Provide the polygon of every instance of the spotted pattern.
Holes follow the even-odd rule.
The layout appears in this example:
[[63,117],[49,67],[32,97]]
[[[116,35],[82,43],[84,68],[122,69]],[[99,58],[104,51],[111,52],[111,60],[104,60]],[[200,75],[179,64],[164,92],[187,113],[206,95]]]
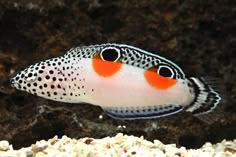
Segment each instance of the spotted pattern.
[[[83,67],[78,65],[80,58],[59,57],[57,58],[50,59],[43,62],[37,63],[31,66],[15,76],[10,82],[17,82],[16,88],[23,90],[35,95],[39,95],[45,97],[56,100],[63,100],[66,96],[67,101],[71,101],[75,97],[79,97],[86,94],[85,90],[86,86],[86,79],[83,75],[82,77],[77,70]],[[94,92],[93,87],[88,91]],[[66,83],[70,81],[70,84]]]

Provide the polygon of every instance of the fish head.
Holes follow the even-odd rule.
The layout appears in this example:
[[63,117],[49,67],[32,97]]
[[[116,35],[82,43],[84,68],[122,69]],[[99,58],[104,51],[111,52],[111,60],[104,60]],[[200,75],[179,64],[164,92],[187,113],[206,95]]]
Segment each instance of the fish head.
[[27,91],[31,89],[30,87],[33,86],[34,83],[37,83],[38,80],[36,79],[40,78],[40,75],[44,75],[39,73],[39,70],[35,70],[38,69],[39,64],[35,65],[31,65],[31,66],[23,70],[18,73],[13,77],[11,78],[10,82],[12,87],[15,87],[16,89],[23,90]]
[[68,79],[68,75],[66,78],[65,75],[62,69],[67,69],[69,73],[70,72],[71,72],[70,66],[71,68],[71,66],[68,60],[65,62],[63,58],[57,57],[59,58],[54,58],[34,64],[23,70],[17,74],[10,80],[11,86],[16,88],[17,89],[39,96],[49,98],[47,97],[52,97],[53,92],[55,96],[58,96],[58,93],[63,94],[63,90],[65,90],[64,85],[65,87],[65,79]]

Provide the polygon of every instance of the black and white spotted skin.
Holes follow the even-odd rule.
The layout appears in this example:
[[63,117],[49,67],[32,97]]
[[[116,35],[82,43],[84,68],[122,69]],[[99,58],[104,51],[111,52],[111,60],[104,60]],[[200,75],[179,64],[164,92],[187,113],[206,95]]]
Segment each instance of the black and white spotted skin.
[[179,66],[167,59],[135,47],[123,44],[102,44],[100,45],[95,45],[72,48],[63,56],[46,60],[32,65],[19,73],[11,80],[12,86],[20,90],[25,91],[38,96],[57,101],[76,103],[84,102],[100,106],[111,117],[119,119],[144,119],[157,118],[177,113],[184,110],[194,113],[196,115],[207,113],[213,110],[217,105],[221,99],[218,93],[213,90],[202,78],[186,78],[184,73]]

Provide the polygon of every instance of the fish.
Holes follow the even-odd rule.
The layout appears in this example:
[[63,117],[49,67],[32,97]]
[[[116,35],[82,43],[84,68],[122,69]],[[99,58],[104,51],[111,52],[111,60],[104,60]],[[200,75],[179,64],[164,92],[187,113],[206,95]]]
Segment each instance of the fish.
[[87,103],[100,106],[108,116],[116,119],[125,120],[148,119],[155,119],[175,114],[183,111],[190,112],[195,116],[207,114],[215,109],[220,102],[221,98],[218,92],[214,90],[207,80],[202,77],[186,77],[182,69],[175,63],[157,54],[146,51],[136,47],[124,44],[108,43],[87,46],[75,47],[68,50],[64,55],[34,64],[15,75],[10,81],[11,85],[17,89],[51,100],[69,103]]

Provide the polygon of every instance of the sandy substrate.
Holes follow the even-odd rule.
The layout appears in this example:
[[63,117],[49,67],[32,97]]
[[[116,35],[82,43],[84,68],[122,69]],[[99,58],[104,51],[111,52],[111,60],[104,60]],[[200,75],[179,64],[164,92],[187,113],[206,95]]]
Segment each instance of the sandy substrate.
[[203,145],[201,149],[187,149],[184,147],[177,148],[175,144],[169,144],[165,145],[158,140],[155,140],[152,142],[146,140],[142,137],[128,136],[120,133],[113,137],[108,137],[101,139],[86,138],[78,139],[72,139],[66,136],[59,138],[56,136],[48,141],[42,140],[37,142],[29,147],[18,149],[20,150],[14,150],[12,145],[10,145],[8,141],[0,141],[0,157],[41,157],[45,156],[50,157],[158,157],[222,157],[236,157],[236,140],[230,141],[223,140],[222,142],[215,144],[207,143]]

